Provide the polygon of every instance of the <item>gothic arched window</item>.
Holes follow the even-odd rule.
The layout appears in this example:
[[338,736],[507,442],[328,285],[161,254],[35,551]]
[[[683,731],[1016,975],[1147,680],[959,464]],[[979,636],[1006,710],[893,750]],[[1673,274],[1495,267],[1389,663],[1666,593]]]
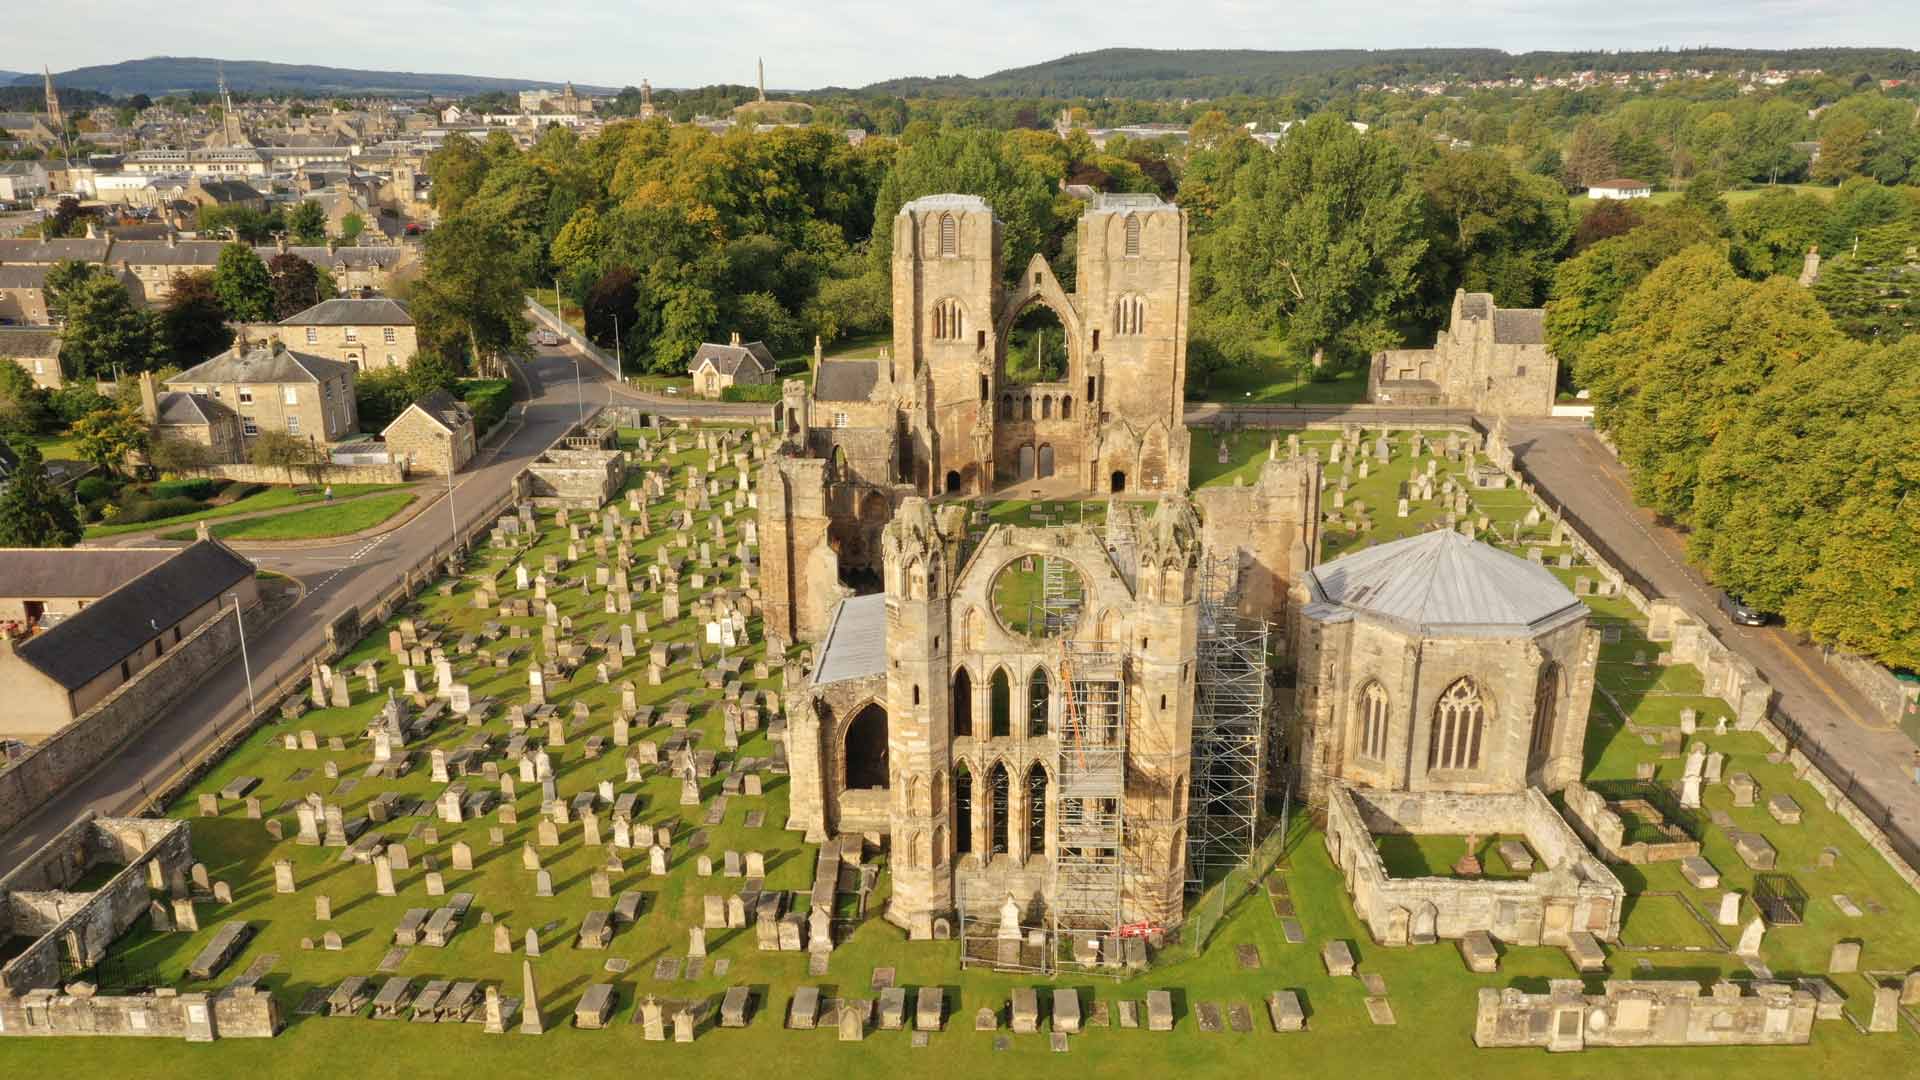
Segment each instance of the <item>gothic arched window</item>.
[[1113,316],[1115,334],[1123,336],[1134,336],[1145,333],[1146,313],[1146,300],[1138,294],[1129,293],[1123,295],[1116,301]]
[[1529,756],[1531,769],[1543,764],[1551,749],[1556,718],[1560,679],[1559,665],[1549,659],[1541,668],[1536,686],[1533,721]]
[[1389,699],[1384,687],[1377,681],[1370,681],[1362,691],[1359,699],[1361,728],[1361,755],[1376,760],[1384,760],[1386,755]]
[[1458,769],[1469,770],[1478,768],[1483,735],[1487,719],[1488,707],[1472,677],[1463,677],[1451,685],[1441,696],[1436,706],[1430,738],[1429,769]]
[[942,214],[939,225],[939,251],[941,256],[955,256],[957,252],[957,226],[952,214]]
[[1125,219],[1124,234],[1124,254],[1129,257],[1138,257],[1141,253],[1141,224],[1139,218],[1134,215],[1130,215]]
[[953,341],[961,340],[965,333],[965,312],[958,300],[947,298],[935,303],[932,314],[932,326],[933,336],[936,340]]

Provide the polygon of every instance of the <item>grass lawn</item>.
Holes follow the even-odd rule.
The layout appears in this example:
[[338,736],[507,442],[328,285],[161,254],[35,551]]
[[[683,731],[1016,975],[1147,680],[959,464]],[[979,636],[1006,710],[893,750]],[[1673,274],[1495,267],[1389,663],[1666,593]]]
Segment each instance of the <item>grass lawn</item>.
[[[394,491],[348,502],[338,502],[283,514],[254,518],[215,525],[211,530],[216,537],[232,540],[287,540],[321,538],[350,534],[379,524],[395,516],[413,500],[414,492]],[[191,539],[194,533],[187,531],[164,535],[163,539]]]
[[80,460],[76,448],[77,438],[70,434],[63,433],[55,435],[38,436],[31,440],[41,453],[43,460],[63,459],[68,460]]
[[[1467,851],[1467,837],[1459,835],[1394,835],[1376,835],[1375,842],[1389,876],[1395,878],[1456,877],[1453,867]],[[1482,872],[1477,878],[1495,880],[1527,878],[1529,872],[1516,871],[1508,866],[1498,853],[1498,845],[1507,839],[1526,844],[1524,836],[1477,836],[1474,851],[1481,864]]]
[[[160,935],[137,930],[113,949],[121,970],[188,991],[217,989],[267,953],[280,959],[262,982],[290,1022],[279,1038],[190,1045],[170,1039],[16,1039],[0,1055],[18,1075],[95,1074],[202,1080],[209,1075],[458,1077],[533,1074],[620,1078],[656,1068],[693,1080],[747,1076],[767,1067],[852,1080],[918,1075],[1243,1077],[1278,1067],[1307,1074],[1383,1067],[1408,1080],[1494,1073],[1516,1080],[1616,1077],[1624,1070],[1657,1069],[1663,1078],[1909,1075],[1920,1041],[1911,1031],[1866,1036],[1847,1023],[1820,1023],[1808,1047],[1479,1052],[1472,1044],[1475,993],[1483,987],[1545,990],[1549,979],[1579,977],[1560,949],[1504,947],[1498,974],[1470,974],[1452,945],[1391,949],[1372,944],[1310,819],[1296,813],[1283,871],[1308,941],[1290,946],[1264,896],[1233,897],[1209,948],[1117,981],[1070,970],[1052,979],[959,969],[953,942],[914,941],[880,917],[891,890],[886,861],[863,918],[840,896],[828,975],[808,977],[804,954],[759,951],[753,930],[711,930],[700,976],[655,979],[656,961],[683,958],[706,895],[737,892],[739,881],[696,875],[695,857],[756,849],[767,856],[766,888],[790,892],[804,909],[818,849],[787,829],[789,779],[764,769],[765,795],[732,797],[715,825],[702,807],[679,806],[679,781],[660,766],[627,783],[619,749],[588,757],[589,737],[609,738],[624,676],[643,706],[685,702],[701,749],[721,748],[722,697],[683,659],[657,687],[638,675],[645,661],[629,659],[606,685],[588,665],[548,682],[548,698],[564,715],[584,703],[588,715],[550,749],[562,798],[608,783],[637,797],[636,822],[675,827],[669,873],[650,876],[639,853],[585,846],[579,823],[562,828],[560,846],[539,850],[556,895],[538,898],[519,851],[537,836],[538,785],[516,786],[517,825],[406,816],[370,827],[414,856],[393,898],[374,895],[372,868],[296,842],[292,802],[316,792],[355,819],[384,791],[431,799],[428,751],[453,751],[479,736],[498,750],[510,736],[506,705],[524,702],[533,649],[524,637],[507,667],[456,654],[455,676],[496,705],[478,726],[444,721],[407,747],[415,765],[397,780],[366,776],[368,722],[402,675],[386,634],[409,616],[455,640],[493,620],[538,639],[542,618],[511,619],[472,605],[475,587],[512,588],[514,564],[565,558],[566,530],[542,513],[537,543],[523,554],[484,548],[449,597],[427,588],[336,661],[347,671],[372,662],[381,691],[353,678],[354,703],[263,727],[191,786],[167,811],[191,822],[197,857],[235,892],[232,906],[200,905],[200,932]],[[1823,972],[1834,940],[1865,940],[1865,968],[1903,971],[1920,959],[1920,900],[1787,765],[1770,763],[1759,735],[1703,736],[1768,793],[1789,792],[1804,809],[1803,825],[1777,826],[1761,807],[1733,808],[1723,784],[1707,789],[1706,806],[1767,837],[1810,897],[1805,925],[1769,930],[1763,959],[1783,979]],[[397,967],[417,988],[428,978],[478,980],[519,996],[522,934],[533,928],[543,953],[534,963],[549,1034],[487,1038],[477,1025],[392,1023],[295,1015],[307,992],[375,971],[405,910],[444,903],[426,894],[425,855],[446,872],[446,893],[474,893],[474,909],[446,949],[412,948]],[[1631,893],[1628,947],[1609,948],[1607,976],[1622,979],[1750,979],[1667,892],[1708,911],[1719,895],[1690,889],[1672,864],[1614,868]],[[870,1031],[862,1042],[838,1042],[835,1030],[787,1031],[782,1020],[797,987],[819,986],[823,997],[873,998],[872,971],[891,966],[898,986],[942,988],[947,1022],[920,1051],[905,1032]],[[1172,1033],[1093,1026],[1060,1058],[1044,1036],[1007,1034],[1004,1006],[1013,987],[1076,988],[1085,1012],[1170,989],[1177,1019]],[[694,1046],[646,1043],[633,1019],[640,997],[710,1002],[732,984],[753,987],[757,1011],[745,1030],[702,1025]],[[1683,765],[1597,707],[1586,740],[1589,779],[1630,780],[1642,760],[1658,765],[1657,783],[1675,784]],[[642,894],[642,915],[603,952],[574,947],[585,913],[613,904],[590,896],[589,877],[619,855],[610,891]],[[1372,1026],[1359,980],[1326,976],[1318,949],[1336,938],[1352,944],[1361,970],[1384,978],[1397,1025]],[[226,919],[246,919],[258,932],[224,974],[207,984],[184,979],[184,967]],[[198,817],[197,798],[245,775],[262,778],[256,793],[286,830],[280,842],[229,802],[217,817]],[[551,591],[579,641],[623,621],[576,585]],[[618,1010],[609,1030],[578,1031],[566,1019],[591,983],[614,986]],[[1300,992],[1310,1030],[1280,1037],[1268,1030],[1261,998],[1282,987]],[[633,595],[652,628],[637,641],[694,647],[695,620],[663,621],[657,591]],[[1733,854],[1724,829],[1708,829],[1703,845],[1729,888],[1751,892],[1752,875]],[[682,538],[667,522],[677,499],[653,502],[651,536],[634,544],[637,567]],[[1199,1004],[1250,1006],[1254,1032],[1201,1032]],[[305,729],[345,740],[345,751],[284,751],[281,737]],[[1859,976],[1832,978],[1863,1024],[1870,994]],[[1412,466],[1405,454],[1352,488],[1400,483]],[[774,749],[764,727],[742,735],[739,756],[765,759]],[[481,913],[509,927],[516,951],[497,955]],[[301,891],[277,895],[271,865],[291,860]],[[673,458],[669,491],[706,455],[688,448]],[[746,695],[782,689],[780,673],[758,678],[742,671]],[[454,841],[473,846],[474,870],[447,870]],[[998,1032],[974,1032],[972,1015],[983,1006],[1001,1011]],[[1486,514],[1504,526],[1518,525],[1521,508],[1489,502]],[[301,948],[330,928],[345,942],[338,953]],[[737,586],[739,568],[708,569],[709,589]],[[1422,864],[1451,865],[1462,840],[1451,850],[1415,850]],[[1633,718],[1675,700],[1644,688]],[[1866,911],[1845,919],[1829,897],[1843,892]],[[331,923],[313,920],[313,897],[333,899]],[[656,742],[679,734],[664,724],[632,734]],[[1841,850],[1835,867],[1815,868],[1820,848]],[[1236,961],[1242,944],[1259,950],[1257,970]],[[694,513],[701,539],[718,509]],[[734,470],[724,463],[714,478],[731,492]],[[496,789],[478,773],[465,779],[473,791]],[[990,511],[1031,512],[1022,504],[995,504]]]
[[1303,378],[1303,371],[1298,365],[1284,364],[1275,359],[1264,365],[1226,368],[1213,373],[1207,386],[1189,397],[1189,403],[1214,402],[1226,404],[1310,405],[1342,405],[1366,401],[1366,372],[1361,370],[1341,370],[1324,379]]
[[[274,487],[228,504],[217,505],[195,513],[124,525],[97,525],[86,528],[85,539],[95,539],[242,514],[280,509],[291,506],[322,502],[326,496],[322,486],[297,485]],[[362,484],[340,484],[333,487],[334,498],[338,500],[369,493],[391,490],[402,485]]]

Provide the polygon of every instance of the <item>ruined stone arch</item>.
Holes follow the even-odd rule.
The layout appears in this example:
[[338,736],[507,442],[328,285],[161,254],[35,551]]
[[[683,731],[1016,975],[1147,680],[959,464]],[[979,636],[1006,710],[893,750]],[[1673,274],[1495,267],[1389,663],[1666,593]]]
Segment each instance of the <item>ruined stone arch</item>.
[[1035,253],[1021,277],[1018,286],[995,321],[995,369],[1001,382],[1006,384],[1006,347],[1013,324],[1030,304],[1041,303],[1048,307],[1058,319],[1065,332],[1067,350],[1066,377],[1081,369],[1084,360],[1082,345],[1084,330],[1079,313],[1042,256]]
[[1109,608],[1101,613],[1098,623],[1096,640],[1107,642],[1118,642],[1119,616],[1114,609]]
[[1051,713],[1053,696],[1050,675],[1045,665],[1036,665],[1027,679],[1026,734],[1030,737],[1045,737],[1051,731]]
[[843,786],[846,790],[863,789],[888,789],[892,775],[888,765],[888,717],[885,707],[877,701],[869,700],[851,713],[838,738]]
[[961,665],[954,674],[951,698],[951,717],[950,734],[955,737],[970,737],[973,733],[974,692],[972,676],[966,665]]
[[996,667],[989,680],[989,737],[1000,738],[1010,736],[1012,720],[1012,678],[1004,665]]
[[927,860],[923,859],[919,854],[926,844],[926,837],[923,831],[916,830],[909,836],[900,853],[903,869],[915,869],[927,864]]

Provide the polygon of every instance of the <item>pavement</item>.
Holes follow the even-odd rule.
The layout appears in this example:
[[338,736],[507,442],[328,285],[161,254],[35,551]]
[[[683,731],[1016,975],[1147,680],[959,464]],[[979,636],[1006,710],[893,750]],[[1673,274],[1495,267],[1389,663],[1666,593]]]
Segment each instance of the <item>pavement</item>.
[[1889,825],[1913,843],[1920,842],[1920,789],[1911,772],[1915,745],[1896,724],[1880,715],[1852,685],[1826,666],[1819,648],[1779,626],[1751,627],[1733,624],[1719,606],[1720,592],[1685,560],[1686,535],[1632,502],[1627,471],[1583,420],[1508,421],[1508,439],[1517,460],[1552,503],[1559,504],[1648,594],[1677,599],[1708,623],[1729,647],[1752,662],[1775,690],[1775,708],[1795,721],[1828,758],[1851,773],[1855,784],[1893,815]]
[[111,815],[130,811],[207,744],[245,715],[250,670],[252,686],[261,691],[304,666],[304,661],[325,639],[325,627],[350,607],[367,607],[450,535],[456,520],[487,507],[507,490],[515,474],[586,414],[607,402],[611,388],[597,367],[584,363],[576,383],[571,355],[559,349],[538,349],[527,365],[534,396],[513,406],[521,427],[453,480],[452,492],[394,529],[378,536],[294,549],[264,545],[238,548],[264,568],[297,578],[305,592],[297,604],[266,628],[247,630],[245,654],[210,673],[199,688],[165,711],[136,740],[137,752],[116,753],[79,782],[70,786],[0,839],[0,873],[17,864],[89,808]]

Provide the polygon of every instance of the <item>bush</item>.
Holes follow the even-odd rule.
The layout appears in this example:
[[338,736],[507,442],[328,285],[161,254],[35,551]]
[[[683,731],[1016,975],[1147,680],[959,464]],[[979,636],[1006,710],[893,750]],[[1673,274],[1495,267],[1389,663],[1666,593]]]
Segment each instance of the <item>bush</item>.
[[504,418],[512,402],[512,390],[510,381],[501,379],[489,380],[462,380],[456,387],[456,393],[473,413],[476,436],[483,435]]
[[55,415],[65,424],[70,425],[83,417],[100,410],[111,407],[112,400],[100,394],[90,381],[78,381],[69,384],[50,394],[50,405]]
[[188,498],[175,497],[149,499],[132,502],[120,510],[109,524],[115,525],[135,524],[194,513],[205,508],[201,502]]
[[269,489],[272,485],[261,483],[232,483],[225,489],[224,494],[228,503],[237,502]]
[[115,486],[102,476],[88,475],[79,480],[75,487],[76,494],[83,503],[92,504],[111,497]]
[[197,500],[206,500],[214,495],[214,481],[206,478],[190,478],[158,482],[152,485],[151,491],[154,498],[169,498],[182,497]]
[[759,402],[770,403],[782,401],[782,387],[777,384],[749,384],[728,386],[721,390],[721,400],[727,402]]

